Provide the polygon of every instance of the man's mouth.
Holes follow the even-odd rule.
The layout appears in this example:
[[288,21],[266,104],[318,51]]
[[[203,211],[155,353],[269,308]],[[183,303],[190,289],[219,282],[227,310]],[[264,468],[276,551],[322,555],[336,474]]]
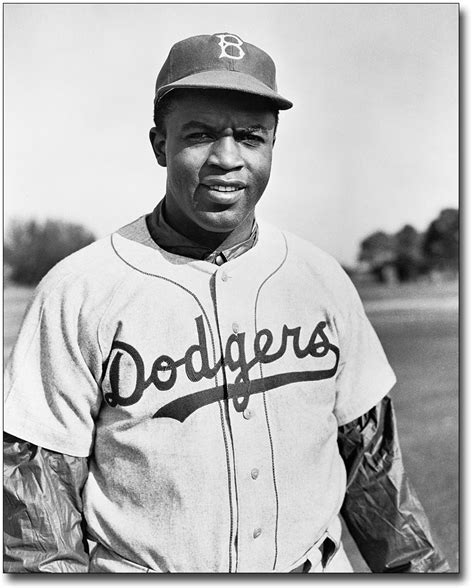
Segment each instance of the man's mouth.
[[244,183],[236,180],[230,181],[223,181],[223,180],[213,183],[214,179],[210,179],[203,182],[202,185],[206,191],[208,200],[214,203],[214,205],[223,206],[227,207],[236,203],[240,199],[243,192],[246,187]]
[[211,190],[217,191],[220,192],[235,192],[243,189],[243,186],[233,186],[213,185],[207,185],[206,187]]

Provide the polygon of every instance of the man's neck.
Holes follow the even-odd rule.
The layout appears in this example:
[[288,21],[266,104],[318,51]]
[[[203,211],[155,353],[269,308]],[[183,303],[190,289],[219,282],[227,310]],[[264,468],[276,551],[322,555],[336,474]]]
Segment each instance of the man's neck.
[[229,232],[214,232],[208,231],[194,224],[191,224],[183,214],[177,218],[177,215],[170,215],[166,205],[166,197],[162,208],[162,213],[167,223],[177,232],[203,247],[207,247],[212,250],[221,249],[219,250],[227,249],[249,238],[251,234],[254,222],[254,212],[252,211],[236,228]]

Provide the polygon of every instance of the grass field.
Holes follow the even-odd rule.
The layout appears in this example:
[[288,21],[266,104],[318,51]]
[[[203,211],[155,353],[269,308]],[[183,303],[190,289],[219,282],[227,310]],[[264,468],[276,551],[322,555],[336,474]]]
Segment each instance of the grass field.
[[[359,288],[369,316],[381,340],[399,380],[392,393],[397,412],[399,431],[406,469],[431,521],[433,531],[450,563],[452,571],[458,571],[458,498],[459,494],[458,471],[458,340],[457,284],[451,283],[384,287],[364,284]],[[32,290],[8,286],[4,295],[4,356],[8,356]],[[364,572],[367,568],[350,538],[345,534],[349,555],[356,571]]]
[[[397,413],[399,433],[406,469],[432,524],[433,532],[449,561],[452,571],[458,571],[459,460],[458,449],[459,434],[458,429],[458,331],[457,284],[452,283],[384,287],[376,286],[359,287],[369,317],[381,340],[389,360],[399,379],[392,394]],[[349,557],[360,571],[367,569],[353,546]]]

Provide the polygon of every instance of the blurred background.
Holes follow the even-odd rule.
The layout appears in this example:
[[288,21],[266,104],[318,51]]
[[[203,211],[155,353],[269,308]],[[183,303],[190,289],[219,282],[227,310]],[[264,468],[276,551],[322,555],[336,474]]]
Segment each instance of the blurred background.
[[[458,571],[459,438],[458,433],[458,262],[459,239],[458,184],[458,6],[454,4],[202,4],[194,5],[100,4],[6,4],[4,12],[4,359],[9,355],[35,284],[60,258],[150,211],[165,192],[165,171],[157,166],[147,136],[152,125],[154,81],[172,43],[194,34],[232,32],[268,51],[275,61],[280,92],[294,102],[294,109],[281,114],[271,180],[258,209],[258,215],[315,243],[336,257],[353,279],[399,380],[393,392],[407,469],[453,571]],[[358,572],[368,569],[348,536],[351,559]]]

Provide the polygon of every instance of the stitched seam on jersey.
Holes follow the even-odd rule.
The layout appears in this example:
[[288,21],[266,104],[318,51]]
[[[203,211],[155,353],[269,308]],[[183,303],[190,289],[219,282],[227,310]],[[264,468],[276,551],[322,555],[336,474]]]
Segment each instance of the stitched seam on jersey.
[[[225,428],[224,411],[223,401],[219,401],[219,405],[221,409],[221,426],[223,433],[226,455],[228,484],[230,523],[229,552],[229,573],[232,573],[232,541],[234,533],[234,526],[232,502],[232,485],[230,460],[227,436]],[[215,286],[215,278],[216,274],[213,274],[210,281],[211,297],[213,304],[214,313],[219,341],[221,349],[221,357],[224,357],[220,327],[217,312],[217,294]],[[230,418],[228,426],[231,440],[233,457],[234,483],[236,485],[235,456],[233,448],[233,443],[230,422]],[[236,537],[238,530],[238,495],[236,486],[235,491],[237,508]],[[222,366],[224,386],[227,382],[227,377],[223,364]],[[236,571],[238,564],[238,552],[236,549]],[[212,280],[214,280],[214,294],[212,288]]]
[[263,392],[263,399],[265,416],[269,438],[271,454],[272,470],[273,481],[275,496],[276,505],[275,528],[275,553],[273,565],[273,570],[275,570],[278,556],[278,533],[279,511],[279,503],[278,490],[276,481],[276,477],[275,464],[273,442],[269,420],[266,398],[266,394],[267,393]]
[[[115,298],[119,289],[126,280],[126,276],[121,280],[119,281],[113,290],[112,294],[108,303],[99,322],[97,329],[96,336],[97,342],[100,352],[102,359],[102,365],[104,370],[104,366],[106,359],[100,339],[100,331],[102,327],[102,324],[105,319],[105,316],[109,310],[112,304],[115,300]],[[102,376],[101,382],[102,381],[104,373]]]
[[[269,437],[271,456],[273,481],[276,505],[275,528],[275,553],[273,565],[273,570],[275,570],[278,556],[278,530],[279,508],[279,504],[278,489],[276,479],[276,475],[273,442],[267,407],[266,396],[266,392],[264,389],[263,396],[264,408],[267,427]],[[285,242],[285,254],[283,259],[278,267],[273,272],[268,275],[258,288],[255,300],[254,313],[254,317],[255,335],[257,332],[257,306],[260,293],[263,287],[282,267],[287,260],[288,252],[288,244],[285,235],[282,233],[283,238]],[[259,362],[260,375],[263,380],[263,372],[262,363]]]
[[[196,294],[184,286],[167,277],[156,274],[150,273],[135,267],[122,257],[118,252],[115,247],[112,241],[112,247],[117,256],[128,266],[133,269],[144,275],[157,278],[163,280],[172,284],[180,288],[189,294],[195,301],[198,305],[206,321],[209,331],[211,341],[214,363],[216,362],[216,353],[214,339],[209,319],[207,314],[202,304]],[[214,379],[216,387],[218,387],[217,374],[216,372]]]
[[[119,258],[128,266],[142,274],[164,280],[181,288],[193,297],[199,306],[204,316],[207,323],[210,335],[214,361],[214,365],[216,362],[216,353],[214,339],[209,319],[205,310],[198,298],[194,293],[182,285],[166,277],[150,273],[135,267],[122,257],[116,249],[111,238],[111,244],[114,251]],[[232,500],[231,492],[230,467],[229,463],[230,461],[225,431],[221,418],[221,428],[223,431],[224,443],[226,455],[228,480],[229,505],[230,515],[230,529],[229,552],[229,572],[231,572],[232,562],[232,547],[233,525]],[[214,377],[216,388],[218,384],[217,371]],[[220,332],[218,322],[217,325],[218,337],[220,338]]]
[[[161,275],[147,272],[136,267],[122,257],[117,250],[113,242],[111,242],[112,247],[117,256],[129,267],[142,274],[151,277],[153,277],[164,280],[177,286],[189,294],[195,300],[202,312],[205,318],[210,334],[213,353],[214,361],[216,361],[215,349],[214,339],[209,319],[205,310],[197,295],[183,285],[178,283],[171,279]],[[214,377],[216,386],[218,385],[217,380],[217,373]]]
[[220,412],[221,420],[221,427],[223,435],[226,456],[227,472],[228,490],[229,500],[230,522],[229,552],[229,573],[232,573],[232,548],[233,526],[232,494],[231,493],[231,478],[230,471],[231,471],[227,436],[225,429],[224,417],[224,413],[221,401],[218,402]]

